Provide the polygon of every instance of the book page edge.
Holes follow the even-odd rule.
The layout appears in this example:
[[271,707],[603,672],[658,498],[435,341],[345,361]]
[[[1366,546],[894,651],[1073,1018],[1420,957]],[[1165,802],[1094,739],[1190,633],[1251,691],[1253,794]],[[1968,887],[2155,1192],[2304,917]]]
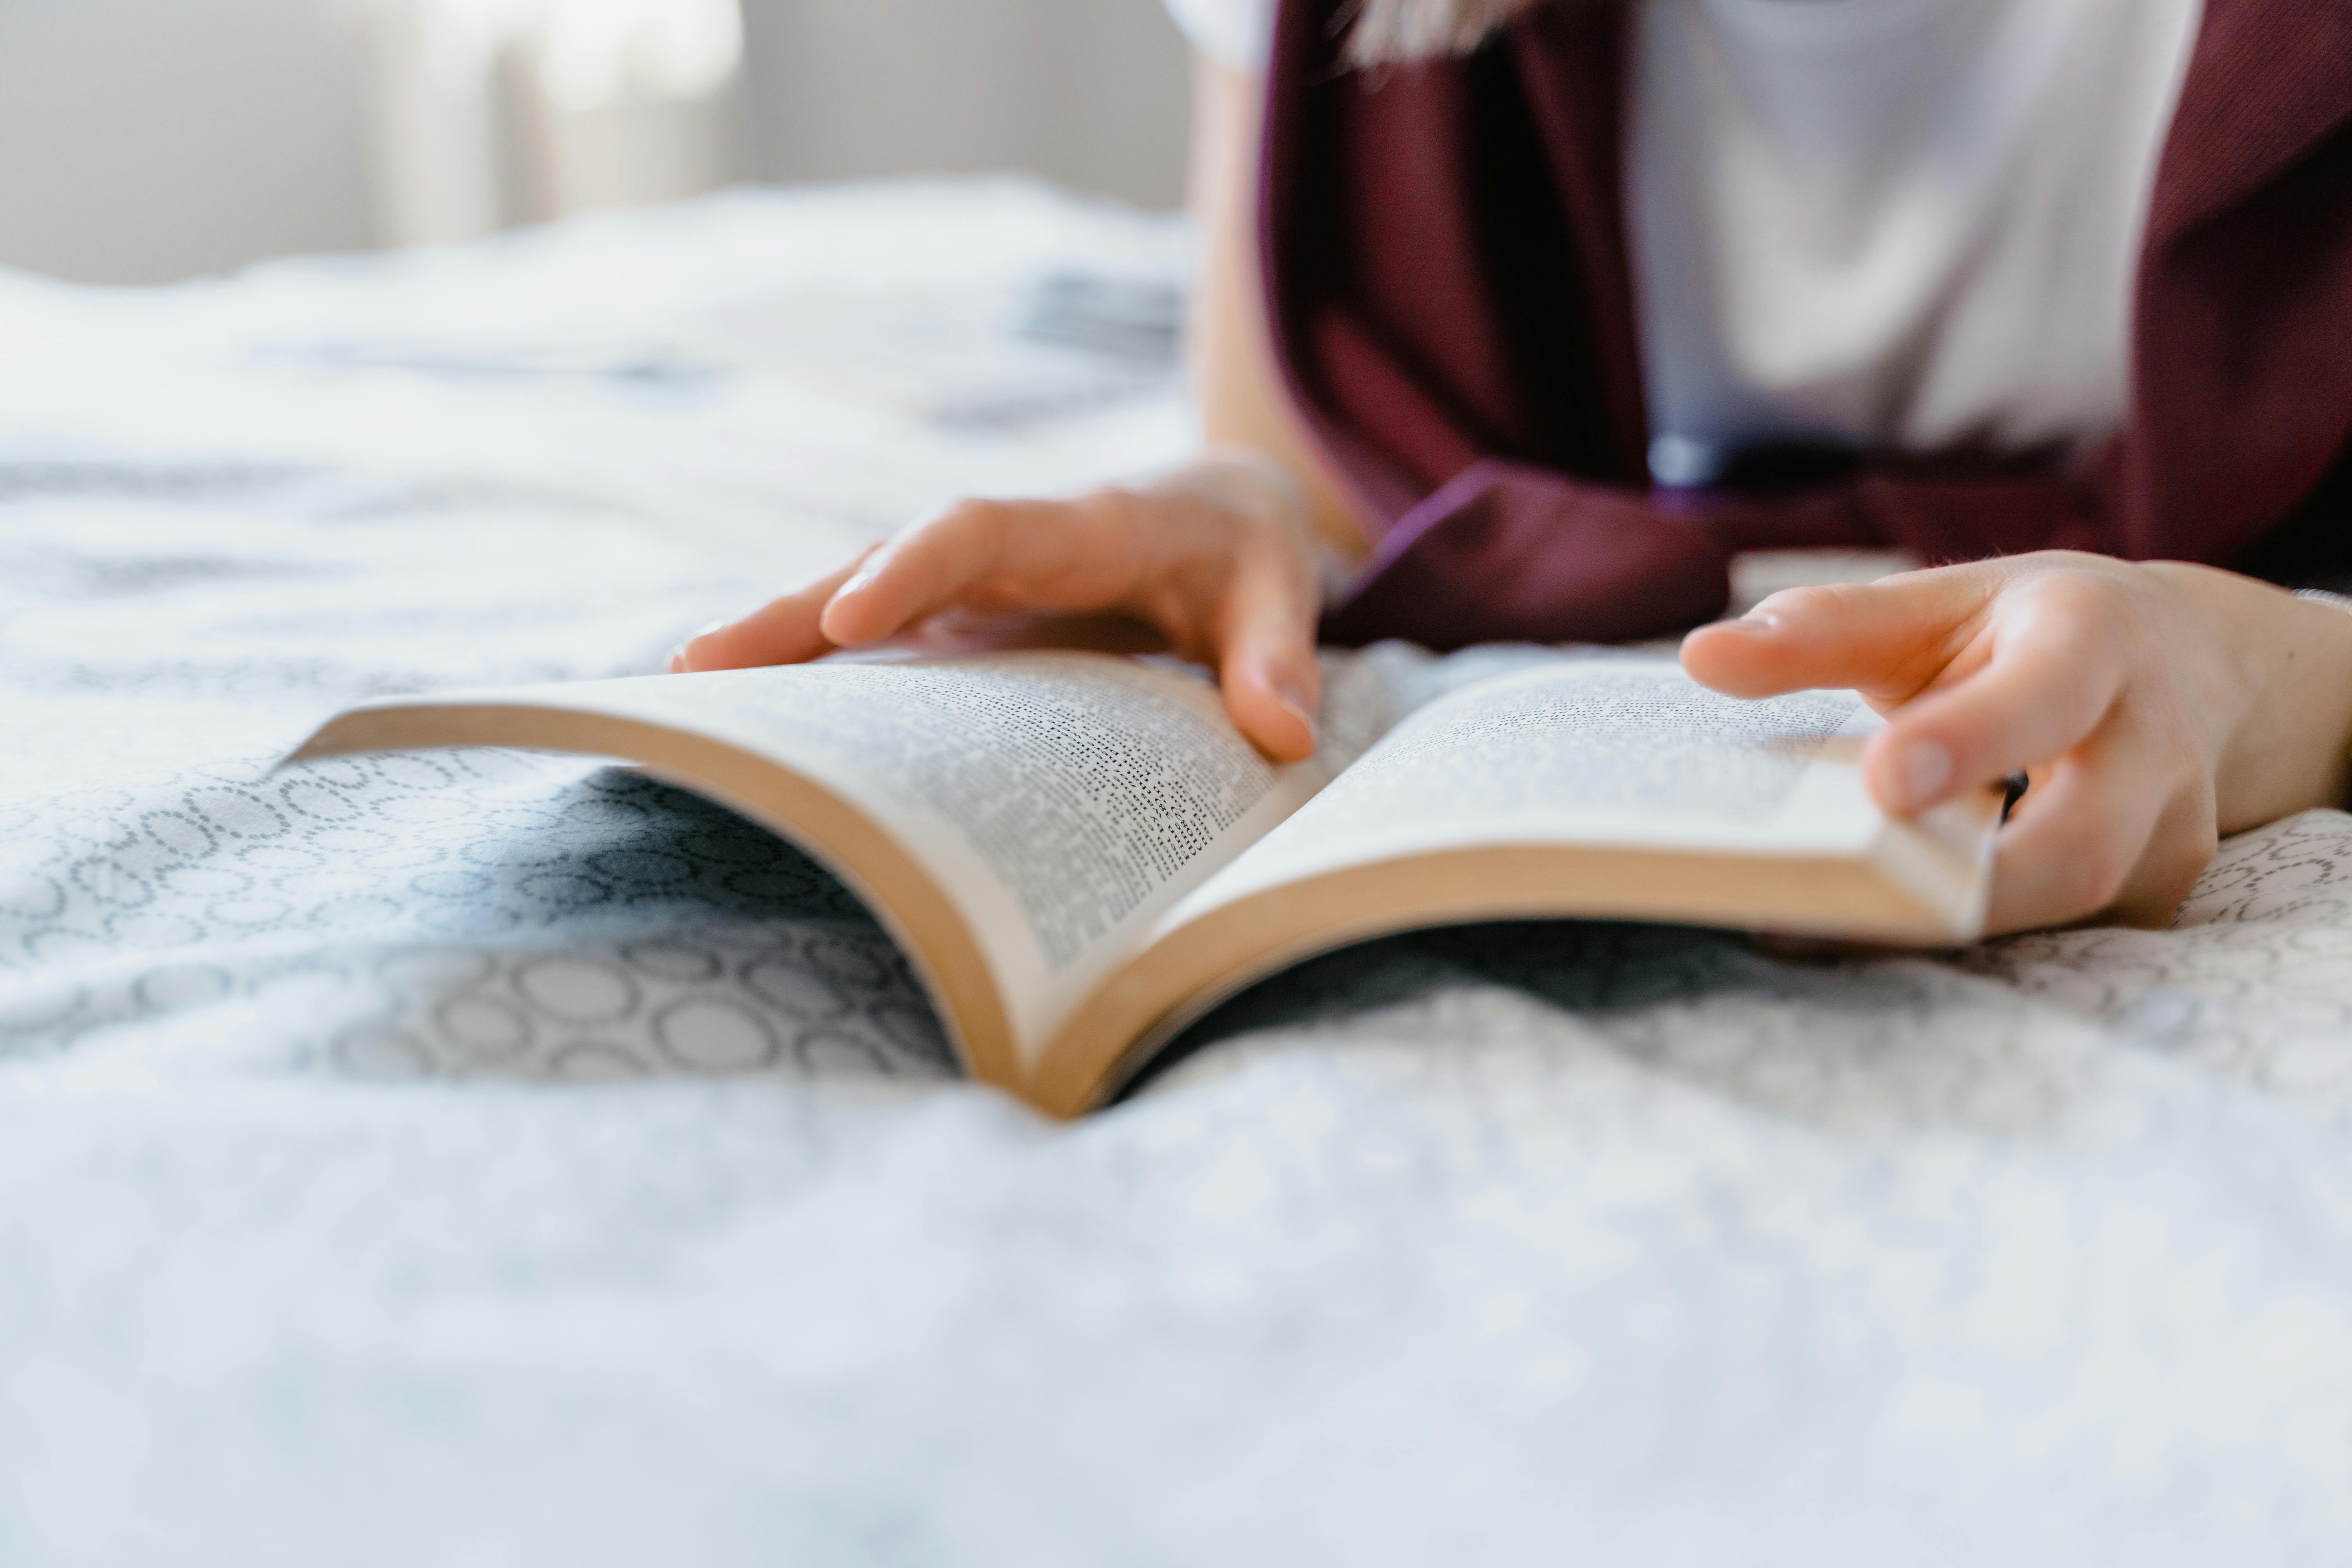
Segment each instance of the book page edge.
[[[1873,858],[1849,856],[1695,853],[1615,846],[1529,844],[1457,848],[1339,867],[1266,888],[1202,912],[1112,973],[1042,1052],[1023,1096],[1055,1116],[1076,1116],[1103,1102],[1181,1029],[1253,984],[1314,957],[1383,936],[1445,926],[1509,920],[1613,920],[1862,940],[1932,950],[1965,942],[1945,914],[1891,880]],[[1816,906],[1811,915],[1792,908],[1809,900]],[[1813,898],[1788,896],[1810,884]]]
[[568,706],[536,705],[503,698],[497,701],[378,700],[331,717],[276,766],[282,767],[362,752],[482,746],[610,758],[636,764],[656,778],[723,805],[801,848],[843,881],[887,929],[929,994],[960,1060],[974,1079],[1018,1091],[1021,1058],[998,979],[943,887],[887,830],[840,794],[782,762],[679,728]]

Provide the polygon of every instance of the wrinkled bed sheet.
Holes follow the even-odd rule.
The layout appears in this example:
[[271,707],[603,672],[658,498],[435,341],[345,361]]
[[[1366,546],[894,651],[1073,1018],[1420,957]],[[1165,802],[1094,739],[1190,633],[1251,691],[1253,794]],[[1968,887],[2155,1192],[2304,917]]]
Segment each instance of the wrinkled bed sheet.
[[1555,925],[1468,929],[1384,942],[1321,961],[1230,1004],[1132,1100],[1065,1128],[959,1080],[904,963],[821,869],[720,811],[630,774],[511,752],[392,756],[269,776],[269,761],[335,704],[387,690],[642,671],[688,631],[955,493],[1070,485],[1164,460],[1191,439],[1163,357],[1018,346],[1009,328],[1035,279],[1056,270],[1163,286],[1186,265],[1181,229],[1006,182],[742,195],[400,259],[288,263],[226,282],[125,295],[0,278],[0,1552],[6,1564],[299,1563],[2312,1563],[2352,1556],[2352,817],[2315,812],[2228,844],[2174,930],[2028,937],[1960,958],[1790,967],[1705,932]]

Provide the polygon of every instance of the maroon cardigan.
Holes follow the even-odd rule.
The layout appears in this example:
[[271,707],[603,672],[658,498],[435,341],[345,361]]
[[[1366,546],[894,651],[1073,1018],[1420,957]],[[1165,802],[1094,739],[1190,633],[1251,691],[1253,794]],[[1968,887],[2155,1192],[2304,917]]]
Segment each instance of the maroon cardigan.
[[1653,487],[1621,175],[1627,16],[1610,0],[1546,0],[1473,58],[1368,72],[1344,68],[1337,47],[1352,0],[1283,0],[1267,99],[1260,238],[1275,348],[1295,401],[1378,535],[1367,571],[1327,618],[1326,635],[1345,643],[1398,635],[1442,648],[1487,639],[1617,640],[1677,630],[1721,609],[1730,551],[1764,545],[1902,545],[1935,561],[2058,546],[2228,564],[2270,575],[2307,574],[2352,557],[2352,0],[2209,0],[2183,97],[2162,156],[2137,287],[2131,406],[2126,427],[2091,464],[1955,454],[1869,458],[1809,481],[1691,492]]

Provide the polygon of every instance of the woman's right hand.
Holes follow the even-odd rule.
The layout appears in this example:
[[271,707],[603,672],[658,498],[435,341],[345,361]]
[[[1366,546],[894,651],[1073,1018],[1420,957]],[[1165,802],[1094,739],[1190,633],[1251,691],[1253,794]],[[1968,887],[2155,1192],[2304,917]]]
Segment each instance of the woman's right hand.
[[1228,710],[1240,731],[1275,761],[1300,760],[1313,752],[1319,680],[1314,641],[1321,598],[1314,525],[1304,498],[1261,458],[1212,453],[1155,482],[1108,487],[1066,500],[964,500],[740,619],[707,629],[686,644],[671,665],[680,672],[799,662],[891,637],[943,611],[1128,613],[1158,627],[1180,653],[1216,668]]

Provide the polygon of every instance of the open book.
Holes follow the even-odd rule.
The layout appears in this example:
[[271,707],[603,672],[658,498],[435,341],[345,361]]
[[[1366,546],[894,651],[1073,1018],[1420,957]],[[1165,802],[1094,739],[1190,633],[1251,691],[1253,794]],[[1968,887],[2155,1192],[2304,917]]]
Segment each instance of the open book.
[[1407,928],[1501,918],[1592,917],[1699,923],[1930,945],[1972,941],[1983,920],[1999,795],[1949,804],[1913,823],[1885,818],[1867,799],[1854,763],[1876,719],[1849,692],[1740,702],[1699,689],[1671,660],[1521,651],[1431,697],[1426,658],[1378,648],[1329,663],[1322,752],[1301,765],[1272,767],[1235,733],[1206,679],[1171,662],[1067,651],[856,662],[541,686],[373,701],[331,720],[289,761],[367,751],[486,745],[610,755],[727,805],[802,846],[849,883],[905,947],[970,1071],[1059,1115],[1097,1105],[1186,1023],[1251,982],[1320,951]]

